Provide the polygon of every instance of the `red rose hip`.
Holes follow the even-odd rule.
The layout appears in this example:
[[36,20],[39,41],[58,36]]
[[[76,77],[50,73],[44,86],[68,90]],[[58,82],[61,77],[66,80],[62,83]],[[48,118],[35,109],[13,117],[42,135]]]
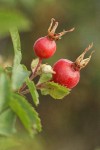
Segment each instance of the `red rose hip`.
[[54,64],[53,69],[53,70],[57,73],[53,74],[53,81],[67,87],[67,88],[71,89],[77,85],[80,79],[80,70],[86,66],[90,60],[91,58],[91,56],[93,52],[91,54],[89,57],[89,58],[84,59],[83,60],[84,56],[88,50],[92,48],[93,44],[92,44],[90,45],[89,46],[89,47],[85,49],[85,51],[77,58],[75,62],[73,62],[69,60],[65,59],[61,59]]
[[36,55],[41,58],[48,58],[54,55],[54,54],[56,50],[56,42],[52,39],[51,39],[47,36],[43,37],[42,37],[37,40],[34,45],[34,50]]
[[[34,44],[33,48],[36,55],[41,58],[44,59],[49,58],[53,56],[56,50],[56,43],[55,41],[61,38],[61,35],[62,37],[65,33],[70,32],[71,32],[75,29],[73,28],[67,31],[64,30],[63,32],[57,34],[55,33],[56,29],[58,26],[58,22],[55,22],[55,19],[52,18],[51,21],[51,23],[48,30],[48,35],[44,37],[39,38]],[[53,25],[54,22],[54,27]]]
[[74,69],[73,64],[73,62],[66,59],[61,59],[55,63],[53,67],[53,69],[56,73],[57,74],[53,74],[53,81],[67,87],[71,89],[72,88],[75,86],[76,86],[79,81],[80,77],[80,73],[79,71]]

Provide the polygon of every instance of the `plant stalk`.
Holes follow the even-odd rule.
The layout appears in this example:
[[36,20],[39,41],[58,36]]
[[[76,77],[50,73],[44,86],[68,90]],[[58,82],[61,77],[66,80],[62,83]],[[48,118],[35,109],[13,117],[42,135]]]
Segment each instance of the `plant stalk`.
[[[44,83],[39,83],[41,84],[37,84],[36,87],[38,89],[40,89],[44,87],[45,86]],[[22,95],[28,94],[30,92],[29,89],[25,89],[27,90],[21,92]]]
[[[39,68],[42,62],[42,58],[39,58],[39,61],[34,71],[30,77],[30,80],[33,80],[37,75],[38,68]],[[26,84],[25,82],[21,88],[20,87],[19,93],[22,93],[22,91],[25,92],[23,90],[25,89],[27,85]]]

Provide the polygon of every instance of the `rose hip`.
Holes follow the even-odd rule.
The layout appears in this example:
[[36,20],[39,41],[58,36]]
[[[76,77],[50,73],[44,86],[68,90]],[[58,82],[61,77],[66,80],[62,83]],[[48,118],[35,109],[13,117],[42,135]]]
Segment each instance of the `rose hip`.
[[[44,59],[49,58],[54,55],[54,54],[56,50],[56,42],[54,42],[62,37],[60,36],[62,36],[68,32],[71,32],[75,29],[73,28],[67,31],[64,30],[63,32],[56,34],[55,32],[58,26],[58,21],[57,23],[53,17],[51,20],[51,21],[50,25],[48,29],[48,35],[44,37],[42,37],[37,40],[36,41],[34,44],[33,48],[36,55],[41,58]],[[54,27],[53,25],[54,23]]]
[[61,59],[56,62],[53,67],[53,70],[57,73],[53,74],[53,81],[67,87],[68,88],[72,89],[74,87],[77,85],[80,79],[80,70],[86,66],[90,60],[91,58],[91,56],[93,52],[91,54],[88,58],[84,59],[84,54],[85,56],[86,52],[92,48],[93,44],[89,45],[89,47],[85,49],[85,51],[77,58],[75,62],[73,62],[69,60],[65,59]]

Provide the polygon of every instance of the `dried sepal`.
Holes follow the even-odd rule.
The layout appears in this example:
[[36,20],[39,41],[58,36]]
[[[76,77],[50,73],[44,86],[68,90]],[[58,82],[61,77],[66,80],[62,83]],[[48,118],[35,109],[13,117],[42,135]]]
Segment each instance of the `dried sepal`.
[[62,32],[55,34],[57,33],[55,33],[58,26],[58,22],[53,18],[52,17],[50,25],[48,29],[48,36],[53,39],[56,40],[62,39],[61,38],[62,36],[67,33],[70,32],[74,31],[75,28],[73,28],[69,30],[63,30]]
[[74,64],[76,65],[74,66],[80,70],[86,66],[89,62],[93,53],[95,52],[93,51],[92,51],[88,58],[84,59],[85,54],[93,47],[93,43],[91,43],[84,51],[76,60]]

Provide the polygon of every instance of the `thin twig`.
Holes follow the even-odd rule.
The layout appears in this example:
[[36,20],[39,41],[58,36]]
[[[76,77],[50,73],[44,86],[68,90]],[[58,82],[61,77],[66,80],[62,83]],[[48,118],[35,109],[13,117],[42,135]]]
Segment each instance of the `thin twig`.
[[[43,59],[39,58],[39,61],[34,71],[30,77],[30,80],[33,80],[37,75],[38,68],[39,68],[42,62],[42,60]],[[27,86],[25,82],[21,88],[20,87],[19,93],[23,93],[22,92],[25,88]]]
[[[44,87],[45,84],[44,83],[46,82],[42,83],[36,85],[36,89],[40,89]],[[20,94],[24,95],[29,93],[30,92],[29,89],[25,89],[27,90],[20,92]]]
[[36,76],[38,74],[36,74],[38,70],[38,69],[40,66],[42,62],[42,60],[43,59],[39,58],[39,61],[33,73],[30,78],[30,80],[33,80]]
[[25,89],[27,90],[21,92],[20,94],[24,95],[29,93],[30,92],[29,89]]

